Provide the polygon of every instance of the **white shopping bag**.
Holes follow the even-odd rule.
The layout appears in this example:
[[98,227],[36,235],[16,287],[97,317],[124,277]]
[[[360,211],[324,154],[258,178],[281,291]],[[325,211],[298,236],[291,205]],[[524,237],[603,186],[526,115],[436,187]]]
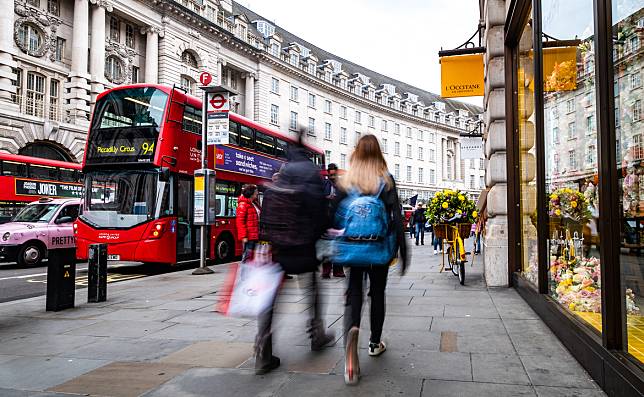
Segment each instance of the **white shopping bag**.
[[235,274],[230,277],[232,284],[231,293],[226,302],[222,302],[221,311],[230,316],[237,317],[256,317],[271,308],[275,297],[283,279],[283,272],[281,266],[271,261],[266,247],[258,246],[252,260],[242,263],[231,269]]

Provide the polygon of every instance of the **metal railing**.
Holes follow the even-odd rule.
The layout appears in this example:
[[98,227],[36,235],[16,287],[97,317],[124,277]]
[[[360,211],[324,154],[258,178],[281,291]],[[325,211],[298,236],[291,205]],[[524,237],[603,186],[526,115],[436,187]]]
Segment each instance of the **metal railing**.
[[49,103],[46,102],[45,99],[37,99],[29,96],[21,95],[13,95],[12,98],[14,103],[18,104],[20,112],[28,115],[59,122],[63,121],[64,112],[59,99],[57,98],[50,98]]

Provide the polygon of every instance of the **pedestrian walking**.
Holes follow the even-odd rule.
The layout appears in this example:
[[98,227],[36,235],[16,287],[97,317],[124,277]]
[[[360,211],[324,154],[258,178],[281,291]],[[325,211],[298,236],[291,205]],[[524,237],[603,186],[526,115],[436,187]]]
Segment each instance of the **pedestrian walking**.
[[243,244],[242,262],[246,261],[252,253],[259,238],[259,230],[260,206],[258,200],[258,189],[256,185],[252,184],[247,184],[242,187],[242,192],[238,199],[238,205],[236,215],[236,222],[238,238]]
[[420,238],[421,245],[424,245],[425,225],[427,221],[425,213],[425,209],[423,207],[422,203],[418,203],[417,208],[412,215],[414,228],[415,232],[415,239],[416,239],[415,243],[418,247],[419,243],[419,236]]
[[[333,333],[326,333],[322,318],[321,305],[319,297],[316,272],[319,266],[316,254],[315,244],[320,237],[327,224],[327,210],[320,171],[309,159],[300,140],[299,143],[290,147],[287,153],[288,163],[280,170],[278,179],[266,189],[264,194],[262,215],[260,227],[260,236],[271,243],[273,251],[273,260],[281,265],[286,274],[311,275],[307,294],[312,300],[312,317],[308,323],[307,331],[311,339],[311,349],[315,351],[320,350],[326,345],[335,340]],[[258,332],[255,345],[255,374],[264,374],[280,366],[280,359],[272,355],[272,335],[273,303],[270,309],[258,318]]]
[[[408,262],[406,241],[398,196],[394,179],[390,174],[377,139],[374,135],[365,135],[359,140],[350,160],[350,167],[339,184],[340,188],[335,207],[340,211],[350,205],[342,200],[355,200],[355,196],[362,197],[369,196],[376,197],[382,205],[385,221],[385,238],[393,240],[392,255],[400,251],[401,271],[405,272]],[[369,278],[370,316],[371,334],[369,339],[368,352],[369,356],[378,356],[385,352],[386,346],[381,337],[385,315],[385,292],[390,260],[383,264],[359,265],[346,264],[350,267],[345,309],[346,327],[348,331],[345,341],[345,383],[356,384],[359,377],[358,340],[363,299],[363,281],[366,273]],[[342,220],[342,212],[338,212],[336,223]],[[373,239],[368,239],[363,241],[365,245],[373,243]]]
[[443,251],[443,244],[442,240],[438,237],[437,238],[436,232],[434,228],[434,226],[432,226],[433,234],[433,242],[432,240],[433,245],[434,255],[436,255],[440,252],[441,254]]
[[[327,167],[327,175],[324,181],[324,196],[327,201],[328,217],[330,220],[330,213],[333,201],[337,195],[337,176],[338,168],[335,163],[330,163]],[[331,274],[331,269],[333,272],[333,277],[345,278],[343,267],[338,265],[333,265],[329,259],[324,259],[322,263],[322,278],[329,279]]]

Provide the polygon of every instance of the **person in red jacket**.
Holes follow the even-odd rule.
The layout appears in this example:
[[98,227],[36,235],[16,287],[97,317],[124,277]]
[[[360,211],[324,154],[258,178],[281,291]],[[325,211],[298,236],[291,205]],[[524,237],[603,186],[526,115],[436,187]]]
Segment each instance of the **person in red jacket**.
[[242,193],[238,199],[238,205],[236,215],[236,222],[238,239],[242,241],[243,247],[242,262],[244,262],[252,253],[259,238],[259,219],[261,210],[258,201],[258,189],[256,185],[252,184],[247,184],[242,187]]

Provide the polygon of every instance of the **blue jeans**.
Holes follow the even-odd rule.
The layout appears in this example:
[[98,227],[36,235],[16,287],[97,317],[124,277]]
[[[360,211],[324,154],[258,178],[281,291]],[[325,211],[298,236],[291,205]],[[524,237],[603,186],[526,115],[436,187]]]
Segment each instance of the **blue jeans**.
[[417,223],[414,225],[415,231],[416,245],[418,245],[419,241],[419,236],[421,239],[421,244],[425,245],[424,244],[424,232],[425,232],[424,228],[424,224],[418,223]]
[[442,251],[442,243],[441,239],[440,239],[434,235],[433,240],[433,246],[434,250],[437,250],[439,246]]

